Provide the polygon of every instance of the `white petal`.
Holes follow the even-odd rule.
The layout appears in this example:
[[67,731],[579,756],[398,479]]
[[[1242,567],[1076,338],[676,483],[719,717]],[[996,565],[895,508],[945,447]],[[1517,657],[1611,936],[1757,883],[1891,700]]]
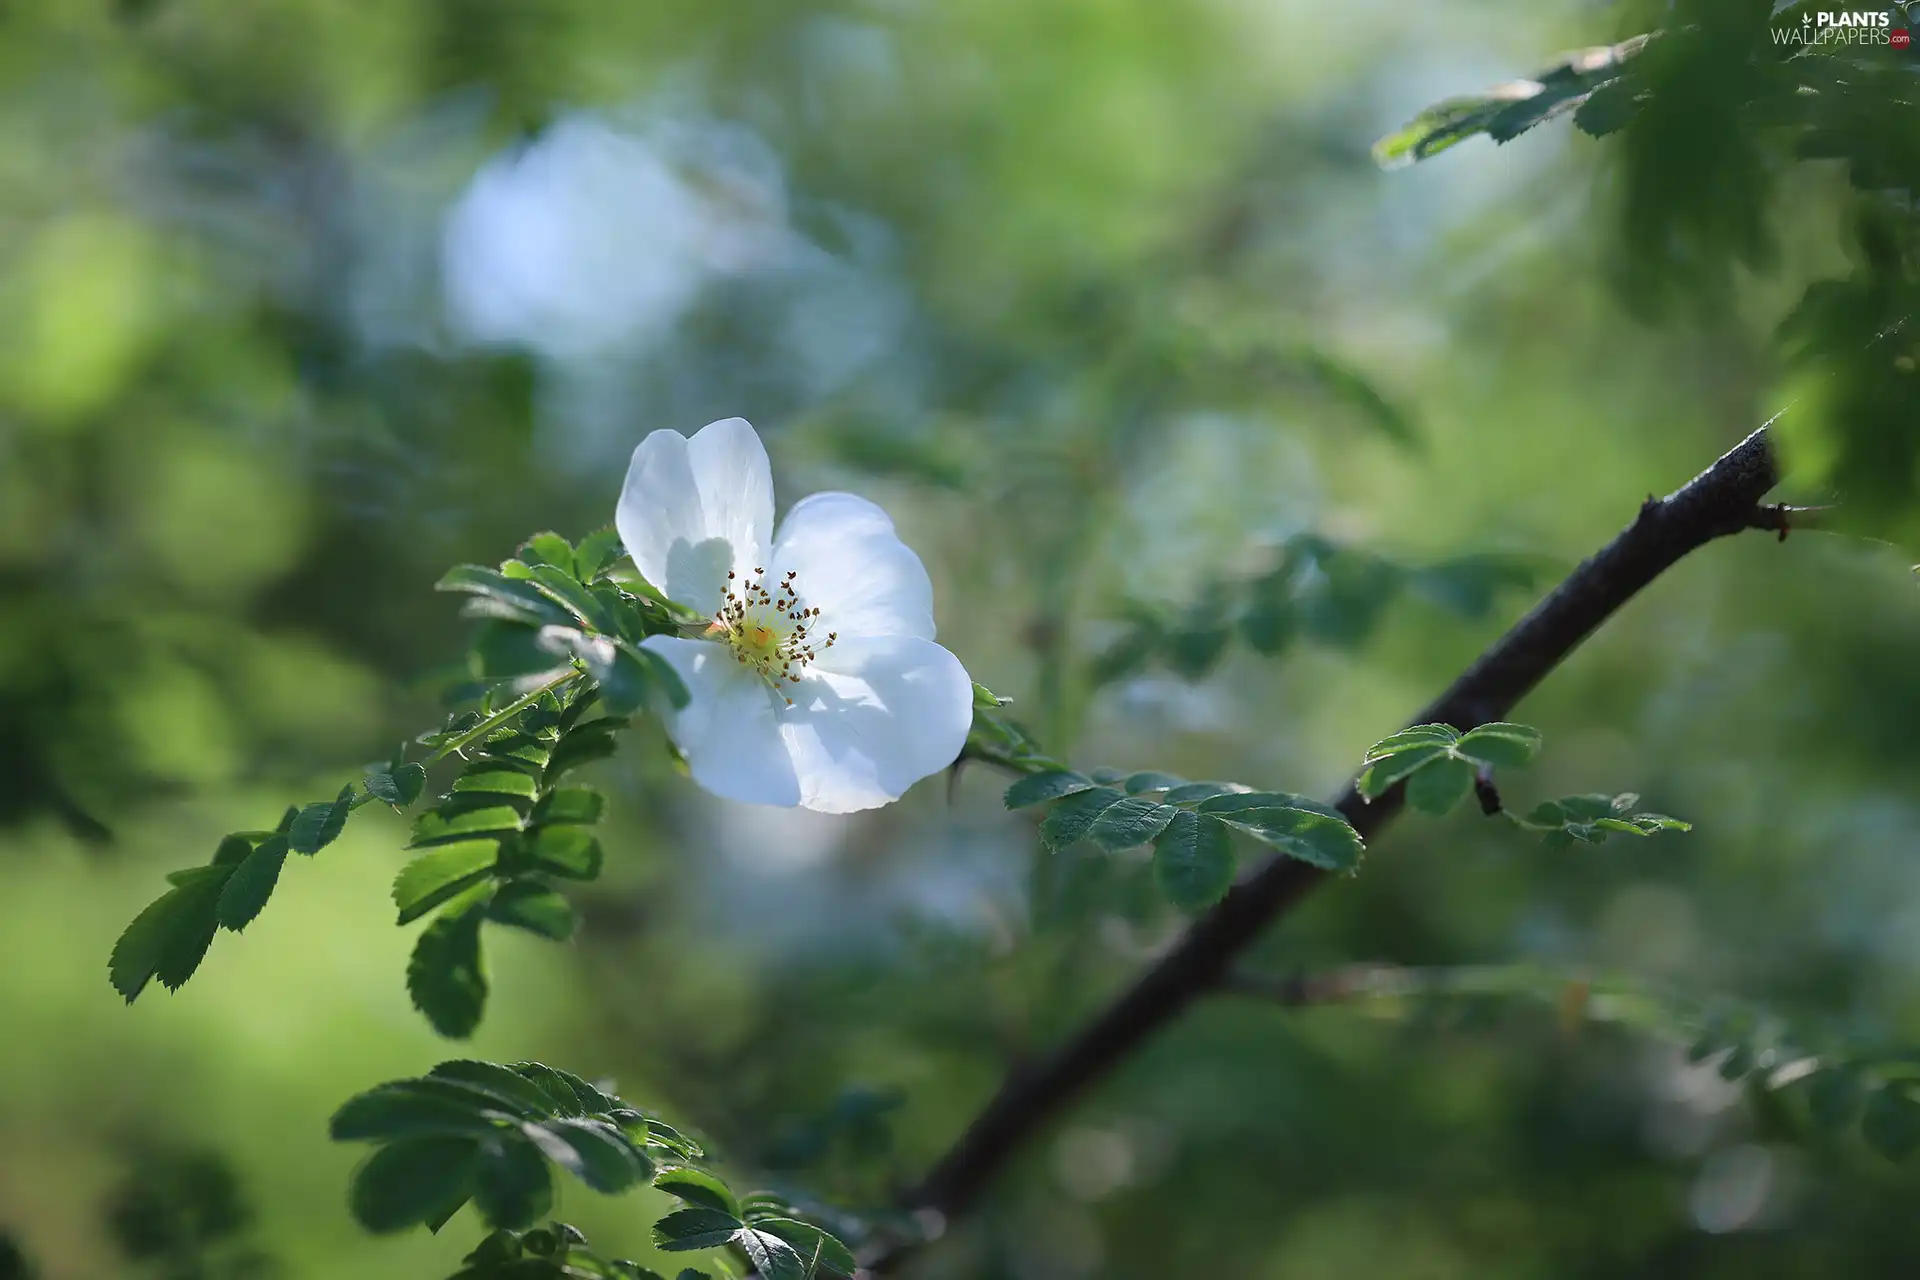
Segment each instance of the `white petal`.
[[732,801],[791,807],[801,802],[801,790],[776,710],[788,710],[763,679],[735,660],[725,645],[666,636],[651,636],[641,644],[667,661],[686,684],[692,697],[688,706],[668,715],[667,730],[688,763],[695,781],[709,792]]
[[796,584],[804,605],[822,609],[816,634],[838,631],[842,637],[908,636],[931,640],[935,637],[931,583],[919,557],[898,538],[891,520],[879,506],[849,493],[825,492],[809,496],[796,505],[782,522],[772,555],[778,573],[797,571]]
[[917,781],[951,764],[964,745],[972,720],[972,682],[956,657],[932,641],[909,636],[842,638],[814,662],[801,684],[787,687],[796,704],[782,713],[782,730],[799,781],[801,806],[831,814],[879,807],[895,800]]
[[750,569],[766,557],[772,525],[773,494],[768,456],[755,431],[744,419],[732,418],[709,424],[689,439],[670,429],[651,432],[634,451],[616,513],[616,527],[640,574],[671,598],[704,613],[717,612],[726,573],[743,565]]

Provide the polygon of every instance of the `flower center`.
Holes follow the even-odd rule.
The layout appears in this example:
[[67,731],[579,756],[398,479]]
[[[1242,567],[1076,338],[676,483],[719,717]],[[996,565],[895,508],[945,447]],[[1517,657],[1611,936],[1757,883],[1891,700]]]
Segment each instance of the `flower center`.
[[796,581],[798,571],[790,571],[769,589],[763,567],[743,576],[729,570],[722,604],[707,632],[724,641],[737,661],[753,669],[773,687],[800,682],[804,669],[837,640],[837,633],[830,632],[822,639],[816,638],[819,609],[802,606]]

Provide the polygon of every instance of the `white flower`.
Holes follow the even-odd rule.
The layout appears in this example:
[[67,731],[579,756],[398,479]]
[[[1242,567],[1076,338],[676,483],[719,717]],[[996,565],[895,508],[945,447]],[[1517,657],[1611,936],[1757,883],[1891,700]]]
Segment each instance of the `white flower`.
[[726,799],[839,813],[884,806],[958,757],[972,722],[972,684],[957,658],[934,642],[931,583],[918,557],[900,541],[884,510],[848,493],[816,493],[793,507],[775,535],[770,467],[763,445],[746,420],[734,418],[711,423],[689,439],[670,429],[652,432],[634,452],[615,518],[619,534],[640,573],[673,600],[711,619],[698,637],[652,636],[643,644],[672,665],[692,692],[690,705],[670,715],[667,728],[701,786]]

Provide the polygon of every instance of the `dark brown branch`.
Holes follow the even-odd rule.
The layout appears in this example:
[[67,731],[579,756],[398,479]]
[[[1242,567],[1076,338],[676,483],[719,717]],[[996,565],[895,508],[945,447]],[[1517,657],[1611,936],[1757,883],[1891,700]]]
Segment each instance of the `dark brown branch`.
[[[950,1217],[968,1207],[1006,1160],[1073,1099],[1223,980],[1232,962],[1271,924],[1320,883],[1327,874],[1296,860],[1278,858],[1264,865],[1191,926],[1172,950],[1052,1057],[1009,1079],[909,1199],[909,1207]],[[1646,501],[1632,525],[1577,569],[1409,723],[1446,723],[1463,730],[1501,718],[1613,613],[1679,560],[1711,540],[1752,528],[1783,530],[1795,516],[1785,508],[1761,508],[1760,501],[1779,479],[1763,426],[1672,496]],[[1336,804],[1365,838],[1374,837],[1398,813],[1402,798],[1398,788],[1369,805],[1350,787]]]

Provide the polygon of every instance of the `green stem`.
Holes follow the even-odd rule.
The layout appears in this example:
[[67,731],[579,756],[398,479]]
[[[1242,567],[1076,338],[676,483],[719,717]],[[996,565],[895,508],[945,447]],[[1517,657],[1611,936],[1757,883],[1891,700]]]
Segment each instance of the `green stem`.
[[570,670],[539,685],[455,738],[443,744],[421,763],[430,765],[439,761],[475,742],[524,711],[544,695],[580,678],[581,672]]

